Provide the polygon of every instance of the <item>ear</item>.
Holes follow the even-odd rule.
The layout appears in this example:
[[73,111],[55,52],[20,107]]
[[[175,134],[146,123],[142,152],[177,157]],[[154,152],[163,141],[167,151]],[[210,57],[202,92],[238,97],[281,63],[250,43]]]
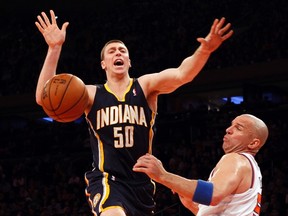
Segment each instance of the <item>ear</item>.
[[248,144],[248,148],[251,149],[258,149],[260,145],[260,140],[258,138],[254,138],[250,144]]
[[130,58],[129,60],[129,67],[131,68],[132,67]]
[[104,61],[103,61],[101,61],[101,67],[104,71],[106,67],[106,65]]

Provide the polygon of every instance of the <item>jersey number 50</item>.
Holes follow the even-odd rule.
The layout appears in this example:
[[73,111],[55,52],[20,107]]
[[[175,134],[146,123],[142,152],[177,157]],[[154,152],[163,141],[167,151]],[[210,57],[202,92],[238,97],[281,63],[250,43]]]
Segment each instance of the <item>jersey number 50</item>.
[[124,128],[120,127],[114,127],[114,147],[116,148],[133,147],[134,143],[134,138],[133,140],[134,134],[134,127],[132,126],[125,126]]

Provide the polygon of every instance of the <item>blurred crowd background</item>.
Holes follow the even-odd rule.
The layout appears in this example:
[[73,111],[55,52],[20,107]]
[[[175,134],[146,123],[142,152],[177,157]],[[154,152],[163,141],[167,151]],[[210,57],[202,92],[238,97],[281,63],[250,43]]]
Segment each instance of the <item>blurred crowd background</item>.
[[[236,34],[212,55],[203,71],[206,76],[201,76],[189,85],[178,90],[170,96],[160,96],[154,147],[154,154],[160,158],[167,169],[184,177],[207,179],[210,172],[223,153],[221,146],[225,130],[236,115],[243,113],[251,113],[263,119],[270,129],[270,138],[256,157],[263,173],[263,185],[262,216],[281,216],[288,215],[288,176],[287,144],[288,124],[287,77],[288,47],[287,39],[288,17],[288,3],[284,0],[243,1],[237,2],[230,0],[210,1],[170,0],[126,0],[98,2],[80,1],[40,1],[35,5],[16,0],[7,2],[0,19],[1,28],[0,41],[0,130],[0,216],[49,215],[66,216],[82,216],[91,215],[85,196],[84,172],[91,169],[92,158],[85,119],[81,118],[74,122],[64,124],[45,120],[45,113],[34,103],[34,96],[37,79],[47,51],[47,46],[35,25],[36,17],[42,10],[46,12],[54,8],[60,27],[65,20],[70,22],[67,32],[67,37],[60,60],[58,72],[65,72],[75,74],[88,84],[105,82],[105,74],[100,67],[100,51],[106,41],[116,38],[123,40],[129,49],[132,62],[131,77],[137,77],[145,73],[156,72],[168,67],[176,67],[187,56],[193,53],[198,45],[196,38],[206,36],[214,18],[226,17],[227,21],[231,23]],[[193,214],[183,208],[177,196],[161,185],[157,185],[156,199],[157,205],[156,216],[184,216]],[[235,93],[232,84],[243,90],[243,94]],[[254,65],[254,71],[247,76],[246,71]],[[225,91],[226,95],[215,93],[215,89]],[[240,96],[241,102],[234,101],[232,96]],[[250,77],[248,81],[243,77]],[[224,84],[220,80],[227,80]]]

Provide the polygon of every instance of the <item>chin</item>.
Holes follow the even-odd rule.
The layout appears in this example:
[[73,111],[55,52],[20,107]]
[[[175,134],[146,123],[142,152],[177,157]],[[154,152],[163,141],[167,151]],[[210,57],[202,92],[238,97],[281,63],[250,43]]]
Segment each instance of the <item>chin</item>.
[[223,147],[223,152],[224,150],[225,154],[233,152],[232,151],[232,150],[228,148]]
[[123,74],[128,73],[128,70],[124,69],[116,69],[115,68],[114,73],[119,74]]

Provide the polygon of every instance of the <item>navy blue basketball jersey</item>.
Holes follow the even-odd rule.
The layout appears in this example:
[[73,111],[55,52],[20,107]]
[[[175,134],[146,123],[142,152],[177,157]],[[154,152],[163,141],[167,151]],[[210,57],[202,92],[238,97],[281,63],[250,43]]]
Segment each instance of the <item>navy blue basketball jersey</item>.
[[153,128],[155,118],[155,114],[149,107],[141,87],[139,84],[137,79],[131,79],[123,100],[119,100],[113,93],[106,84],[102,85],[97,85],[96,95],[91,109],[86,118],[89,125],[91,144],[93,155],[94,170],[109,174],[112,178],[115,177],[122,180],[136,182],[141,182],[146,181],[149,179],[146,174],[135,172],[132,169],[138,158],[147,153],[152,153],[152,141],[154,133]]

